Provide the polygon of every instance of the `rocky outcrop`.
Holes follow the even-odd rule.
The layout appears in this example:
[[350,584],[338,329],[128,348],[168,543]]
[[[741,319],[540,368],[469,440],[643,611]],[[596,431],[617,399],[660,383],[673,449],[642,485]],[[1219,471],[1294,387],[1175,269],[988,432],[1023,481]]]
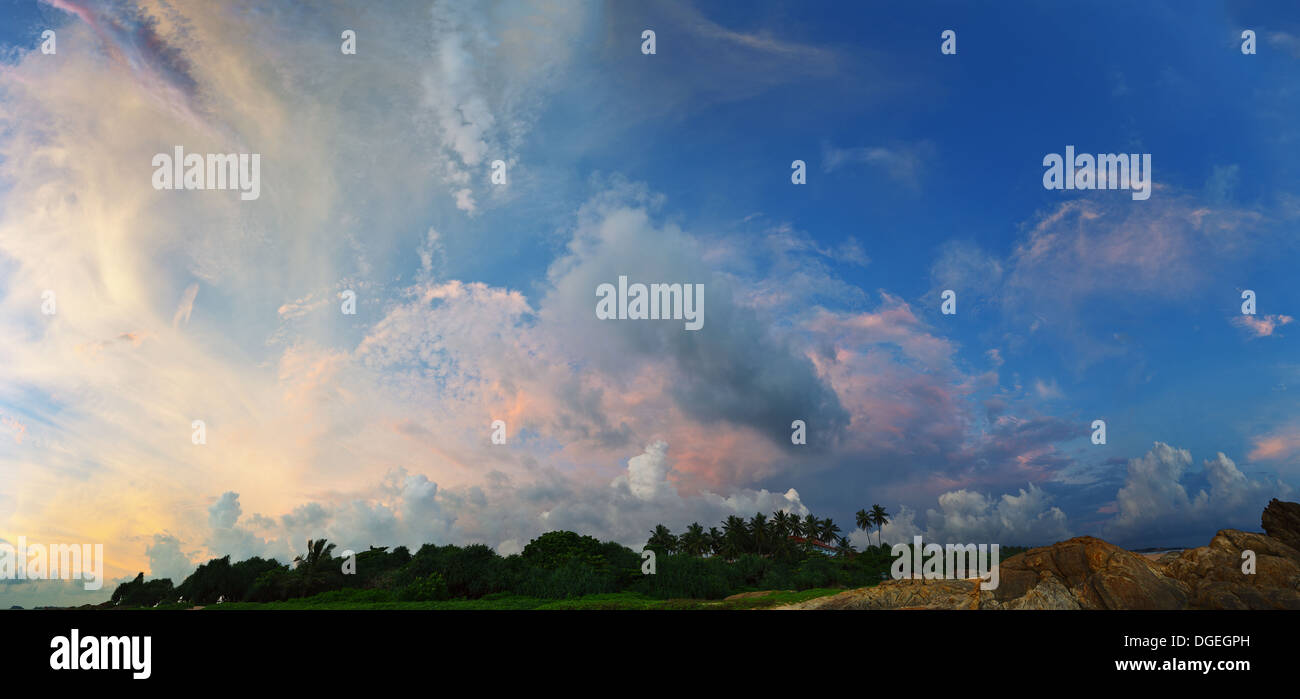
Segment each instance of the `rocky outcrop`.
[[1287,542],[1300,533],[1300,504],[1272,501],[1263,514],[1264,534],[1221,529],[1208,546],[1165,555],[1156,560],[1127,551],[1095,537],[1081,537],[1030,550],[999,563],[999,586],[993,590],[980,590],[978,580],[892,580],[870,588],[862,588],[786,606],[781,609],[1291,609],[1300,610],[1300,548]]
[[[1189,607],[1203,609],[1300,609],[1300,551],[1269,535],[1232,530],[1220,530],[1208,546],[1185,550],[1179,557],[1164,565],[1164,573],[1189,588]],[[1253,552],[1254,572],[1250,574],[1245,567],[1250,557],[1243,558],[1243,552]]]
[[1263,512],[1261,519],[1262,528],[1271,537],[1278,540],[1294,549],[1300,550],[1300,503],[1290,502],[1284,502],[1273,498]]
[[[1012,609],[1021,597],[1034,593],[1037,598],[1049,593],[1051,598],[1060,598],[1058,587],[1063,588],[1081,609],[1180,609],[1187,604],[1188,590],[1186,586],[1163,575],[1156,564],[1143,557],[1094,537],[1078,537],[1051,546],[1036,548],[1002,562],[1000,568],[1000,585],[993,592],[996,600]],[[1050,585],[1048,590],[1036,591],[1039,585]],[[1070,608],[1063,605],[1047,608]]]
[[1094,537],[1079,537],[1064,542],[1034,549],[1001,562],[999,586],[993,590],[980,590],[978,580],[891,580],[874,587],[854,590],[785,607],[794,609],[1179,609],[1187,604],[1186,586],[1161,574],[1154,564],[1139,556]]
[[794,592],[792,591],[762,590],[764,591],[755,591],[739,593],[725,597],[723,601],[731,601],[751,599],[764,597],[783,592]]
[[783,606],[778,609],[824,609],[835,610],[858,609],[978,609],[981,603],[991,601],[990,592],[979,590],[974,580],[916,580],[906,579],[886,581],[875,587],[854,589],[834,595]]

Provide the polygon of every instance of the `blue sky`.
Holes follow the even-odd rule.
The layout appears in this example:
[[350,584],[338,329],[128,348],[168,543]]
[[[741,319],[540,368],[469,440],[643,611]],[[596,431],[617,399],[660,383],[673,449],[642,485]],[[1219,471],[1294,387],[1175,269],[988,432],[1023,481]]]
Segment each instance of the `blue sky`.
[[[78,537],[108,543],[118,572],[177,576],[208,555],[280,555],[308,534],[354,544],[481,540],[507,554],[548,528],[565,527],[638,546],[650,528],[786,507],[850,522],[855,510],[879,502],[897,516],[885,534],[1028,544],[1093,533],[1126,545],[1202,545],[1219,527],[1255,528],[1268,497],[1292,497],[1300,477],[1297,251],[1300,11],[1288,3],[796,3],[403,3],[384,8],[153,4],[5,1],[0,86],[0,261],[4,332],[19,339],[0,355],[0,473],[0,538]],[[708,324],[696,335],[673,323],[593,320],[593,288],[620,275],[706,284]],[[181,143],[191,152],[262,152],[263,198],[249,203],[215,192],[158,192],[149,187],[149,156]],[[1045,190],[1042,159],[1070,145],[1079,152],[1151,154],[1155,189],[1145,202],[1124,191]],[[509,449],[485,442],[491,418],[509,415]],[[190,420],[206,416],[212,439],[199,451],[190,442]],[[36,297],[60,288],[60,315],[42,318]],[[791,419],[809,421],[809,445],[789,444]],[[489,162],[509,162],[508,186],[489,184]],[[39,53],[42,29],[58,29],[58,55]],[[359,313],[340,315],[336,296],[356,289]],[[342,28],[358,31],[357,55],[337,51]],[[1257,292],[1258,315],[1242,318],[1241,290]],[[940,314],[941,290],[957,291],[958,313]],[[957,54],[940,54],[942,30],[957,31]],[[1106,419],[1107,444],[1090,443],[1090,424]],[[641,54],[641,30],[656,31],[657,53]],[[807,162],[807,185],[791,184],[794,159]],[[1257,33],[1257,54],[1242,55],[1242,30]]]

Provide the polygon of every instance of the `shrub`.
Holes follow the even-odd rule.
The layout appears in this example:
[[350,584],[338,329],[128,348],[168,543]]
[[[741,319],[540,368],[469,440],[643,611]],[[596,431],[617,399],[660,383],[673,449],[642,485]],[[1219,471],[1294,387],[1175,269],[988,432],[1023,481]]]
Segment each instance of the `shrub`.
[[687,555],[672,555],[656,558],[656,574],[646,575],[633,588],[648,596],[660,599],[681,598],[706,599],[720,599],[728,595],[730,590],[723,570],[728,564],[718,559],[704,559]]
[[173,600],[176,596],[170,579],[158,579],[145,582],[143,571],[133,581],[121,583],[115,590],[110,599],[113,604],[128,607],[151,607],[164,600]]
[[434,572],[406,586],[401,592],[400,596],[402,600],[411,601],[433,601],[444,600],[449,598],[446,582],[441,574]]

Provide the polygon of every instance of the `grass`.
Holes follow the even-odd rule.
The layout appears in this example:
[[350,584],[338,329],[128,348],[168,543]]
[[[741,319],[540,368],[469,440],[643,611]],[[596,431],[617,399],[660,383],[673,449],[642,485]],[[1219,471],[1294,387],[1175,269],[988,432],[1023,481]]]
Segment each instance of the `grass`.
[[767,595],[734,600],[656,599],[632,592],[597,594],[562,600],[544,599],[508,594],[497,594],[474,600],[463,599],[440,601],[366,601],[344,600],[328,593],[312,597],[265,603],[226,603],[219,606],[211,605],[204,609],[237,610],[298,610],[321,609],[348,610],[686,610],[715,609],[732,610],[765,608],[798,602],[843,592],[835,588],[821,588],[801,591],[777,591]]

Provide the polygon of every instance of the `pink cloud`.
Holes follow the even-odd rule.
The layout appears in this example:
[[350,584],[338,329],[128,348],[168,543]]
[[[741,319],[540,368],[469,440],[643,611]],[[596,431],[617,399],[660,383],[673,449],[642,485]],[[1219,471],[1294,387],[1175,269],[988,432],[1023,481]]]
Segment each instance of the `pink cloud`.
[[1255,337],[1264,337],[1271,336],[1278,327],[1286,325],[1294,321],[1293,317],[1286,315],[1268,315],[1261,317],[1245,314],[1232,317],[1231,322],[1235,325],[1245,329]]
[[1290,426],[1279,430],[1271,434],[1254,438],[1254,445],[1248,456],[1249,461],[1273,461],[1286,459],[1300,452],[1300,427]]
[[25,425],[16,419],[0,414],[0,424],[9,429],[12,434],[14,441],[21,445],[27,429]]

